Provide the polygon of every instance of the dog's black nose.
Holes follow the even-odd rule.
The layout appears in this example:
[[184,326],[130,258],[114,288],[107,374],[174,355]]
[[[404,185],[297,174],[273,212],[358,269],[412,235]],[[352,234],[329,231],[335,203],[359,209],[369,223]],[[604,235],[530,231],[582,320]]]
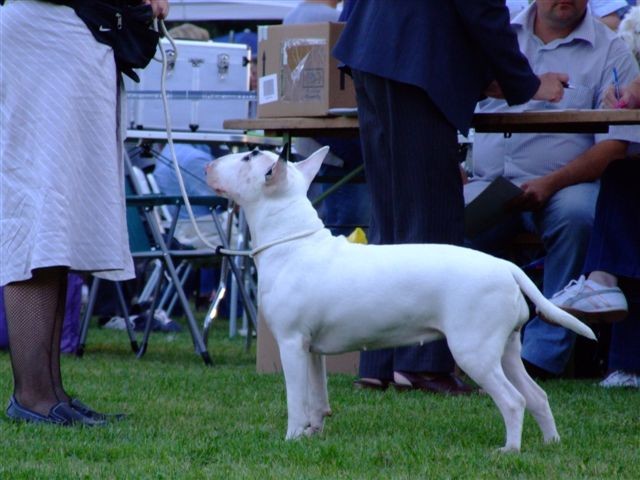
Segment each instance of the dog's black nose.
[[254,148],[254,150],[252,150],[251,154],[252,156],[256,156],[260,154],[260,150],[258,148]]

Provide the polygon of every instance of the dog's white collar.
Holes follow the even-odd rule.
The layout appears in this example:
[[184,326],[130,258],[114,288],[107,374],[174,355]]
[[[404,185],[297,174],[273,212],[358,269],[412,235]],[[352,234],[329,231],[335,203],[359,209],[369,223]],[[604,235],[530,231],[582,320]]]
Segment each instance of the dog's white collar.
[[274,246],[291,241],[306,237],[318,232],[324,228],[324,227],[314,229],[305,231],[294,234],[290,236],[275,240],[264,245],[255,248],[251,250],[251,256],[254,257],[265,250]]

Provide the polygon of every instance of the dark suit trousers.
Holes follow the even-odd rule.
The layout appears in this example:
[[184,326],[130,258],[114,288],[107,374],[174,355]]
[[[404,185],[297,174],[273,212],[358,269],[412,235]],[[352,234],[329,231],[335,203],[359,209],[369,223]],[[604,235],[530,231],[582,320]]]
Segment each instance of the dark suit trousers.
[[625,320],[612,326],[608,369],[613,370],[624,370],[640,373],[640,190],[637,185],[640,174],[640,160],[633,158],[612,162],[602,176],[593,231],[585,263],[585,274],[596,270],[608,272],[619,277],[619,284],[627,297],[629,305],[629,314]]
[[[373,244],[434,243],[462,244],[464,207],[458,159],[457,131],[444,117],[421,88],[397,82],[359,71],[354,70],[353,75],[357,96],[362,148],[366,176],[372,198],[372,216],[368,241]],[[421,347],[408,347],[362,352],[360,359],[360,376],[391,380],[393,371],[424,372],[451,372],[454,364],[445,340],[440,340]],[[389,291],[389,295],[403,295],[403,291]],[[384,277],[375,281],[385,282]]]

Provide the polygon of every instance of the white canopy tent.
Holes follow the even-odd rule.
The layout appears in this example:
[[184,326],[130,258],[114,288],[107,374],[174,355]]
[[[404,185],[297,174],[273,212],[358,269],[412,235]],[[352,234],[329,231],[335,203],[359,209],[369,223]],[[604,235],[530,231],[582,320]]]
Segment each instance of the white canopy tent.
[[220,20],[281,20],[287,13],[298,5],[303,0],[185,0],[170,0],[170,11],[167,21],[197,21]]

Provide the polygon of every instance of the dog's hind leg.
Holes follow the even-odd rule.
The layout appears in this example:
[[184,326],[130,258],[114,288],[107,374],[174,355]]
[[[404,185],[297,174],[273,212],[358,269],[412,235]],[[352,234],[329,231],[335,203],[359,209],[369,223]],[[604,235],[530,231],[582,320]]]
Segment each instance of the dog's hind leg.
[[304,347],[304,341],[300,336],[278,341],[281,360],[285,378],[288,416],[287,440],[297,438],[308,432],[311,426],[310,417],[310,406],[308,402],[309,380],[309,374],[311,355]]
[[328,396],[325,360],[325,355],[311,353],[309,367],[309,378],[308,401],[310,408],[310,412],[311,434],[322,431],[324,422],[324,417],[331,414]]
[[[500,362],[500,353],[487,347],[497,345],[497,341],[483,339],[483,343],[472,345],[468,343],[462,348],[456,348],[456,345],[449,342],[450,349],[459,367],[464,371],[489,394],[502,414],[506,430],[506,443],[499,451],[504,452],[520,451],[525,404],[525,399],[516,388],[512,385],[503,372]],[[479,357],[482,361],[478,361]]]
[[526,408],[533,416],[541,429],[545,443],[556,442],[560,440],[556,427],[553,415],[549,404],[547,395],[543,389],[536,384],[526,371],[521,358],[521,351],[520,332],[514,331],[508,339],[502,361],[503,368],[507,377],[524,397],[526,402]]

